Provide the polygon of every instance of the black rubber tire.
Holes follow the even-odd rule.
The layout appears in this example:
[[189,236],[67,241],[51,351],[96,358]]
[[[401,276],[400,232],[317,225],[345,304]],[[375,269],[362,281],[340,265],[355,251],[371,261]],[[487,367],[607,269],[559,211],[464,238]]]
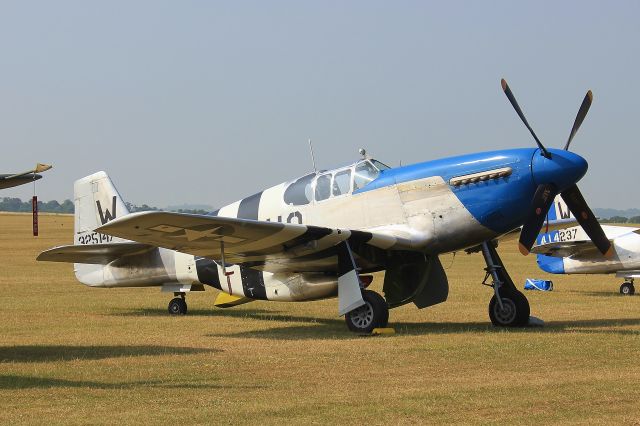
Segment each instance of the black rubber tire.
[[374,328],[386,327],[388,323],[388,319],[389,315],[388,306],[384,298],[376,292],[368,290],[364,290],[362,294],[365,305],[355,309],[345,315],[345,320],[350,331],[361,333],[371,333]]
[[625,296],[632,295],[635,293],[635,288],[633,284],[629,283],[623,283],[620,287],[620,293]]
[[491,321],[494,326],[507,327],[522,327],[527,325],[529,321],[530,311],[530,306],[525,296],[520,292],[511,290],[501,289],[500,293],[504,309],[502,311],[494,294],[489,304],[489,316]]
[[181,298],[175,298],[170,301],[168,306],[168,310],[171,315],[185,315],[187,312],[187,305],[185,300]]
[[[388,305],[386,301],[382,296],[375,292],[371,291],[373,294],[374,299],[376,299],[376,303],[378,304],[378,308],[382,314],[379,322],[376,327],[383,328],[387,327],[388,323],[389,315],[389,310]],[[364,291],[369,291],[368,289]]]

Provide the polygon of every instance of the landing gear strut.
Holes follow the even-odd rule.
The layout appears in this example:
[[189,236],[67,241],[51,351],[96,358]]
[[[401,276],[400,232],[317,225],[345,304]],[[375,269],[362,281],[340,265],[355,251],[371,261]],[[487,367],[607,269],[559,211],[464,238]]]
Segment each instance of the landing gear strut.
[[[491,287],[494,289],[494,294],[489,304],[489,315],[492,325],[506,327],[520,327],[525,326],[529,323],[530,307],[527,298],[515,286],[504,266],[492,242],[483,242],[481,246],[484,259],[487,265],[485,269],[486,275],[482,283]],[[492,281],[489,285],[487,281],[491,276]]]
[[634,280],[633,278],[626,278],[624,283],[620,285],[620,293],[623,295],[632,295],[635,293]]
[[187,304],[185,298],[185,293],[181,292],[177,293],[174,293],[175,298],[170,301],[168,306],[168,310],[171,315],[185,315],[187,312]]

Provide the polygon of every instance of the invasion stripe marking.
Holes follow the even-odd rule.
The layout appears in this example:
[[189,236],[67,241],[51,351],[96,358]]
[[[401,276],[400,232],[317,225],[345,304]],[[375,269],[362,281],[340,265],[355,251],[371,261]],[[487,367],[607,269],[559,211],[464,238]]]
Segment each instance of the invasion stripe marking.
[[[263,272],[240,265],[240,270],[241,279],[244,296],[256,299],[261,299],[266,300],[266,290],[264,284]],[[258,212],[263,192],[259,192],[251,196],[240,201],[238,209],[237,218],[243,219],[258,220]]]
[[244,296],[255,299],[267,300],[266,292],[263,275],[263,272],[244,266],[240,266],[240,272],[242,281]]
[[217,289],[221,290],[221,287],[218,272],[218,268],[215,262],[210,259],[202,258],[196,258],[196,269],[199,282],[212,286]]
[[303,234],[288,241],[283,244],[285,250],[287,250],[309,243],[309,242],[318,240],[328,235],[332,234],[332,230],[328,228],[317,227],[313,226],[308,226],[308,228]]

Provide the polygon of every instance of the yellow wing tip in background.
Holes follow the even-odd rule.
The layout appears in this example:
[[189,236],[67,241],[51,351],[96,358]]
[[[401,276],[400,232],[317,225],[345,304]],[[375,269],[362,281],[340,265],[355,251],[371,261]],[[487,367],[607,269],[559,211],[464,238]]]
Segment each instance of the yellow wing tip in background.
[[52,165],[45,164],[41,163],[37,163],[36,167],[34,170],[35,173],[40,173],[48,170],[52,168]]
[[605,254],[604,253],[605,258],[609,259],[613,256],[615,252],[613,244],[611,244],[609,248]]

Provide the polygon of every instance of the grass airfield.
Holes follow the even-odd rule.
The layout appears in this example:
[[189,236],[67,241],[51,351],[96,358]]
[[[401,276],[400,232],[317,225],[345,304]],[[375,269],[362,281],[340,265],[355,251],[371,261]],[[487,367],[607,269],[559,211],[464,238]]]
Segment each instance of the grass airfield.
[[[31,215],[0,213],[0,288],[3,302],[0,317],[0,423],[128,424],[289,423],[355,423],[390,424],[403,423],[627,424],[640,425],[640,373],[637,365],[640,354],[640,295],[625,298],[617,293],[621,280],[608,276],[554,276],[554,292],[527,292],[532,314],[546,320],[545,328],[493,329],[486,310],[492,289],[479,285],[484,276],[482,255],[460,253],[441,257],[450,281],[449,302],[420,311],[409,305],[390,311],[390,324],[397,332],[393,336],[359,337],[348,332],[343,319],[336,316],[337,300],[302,303],[257,302],[225,310],[212,308],[215,290],[188,295],[189,315],[171,318],[165,309],[171,296],[156,289],[91,289],[76,282],[70,264],[35,262],[36,254],[48,247],[72,243],[73,220],[72,216],[41,215],[39,238],[31,237]],[[519,289],[527,277],[550,277],[537,269],[534,256],[521,257],[513,240],[500,244],[499,251]],[[371,286],[380,291],[381,276]]]

